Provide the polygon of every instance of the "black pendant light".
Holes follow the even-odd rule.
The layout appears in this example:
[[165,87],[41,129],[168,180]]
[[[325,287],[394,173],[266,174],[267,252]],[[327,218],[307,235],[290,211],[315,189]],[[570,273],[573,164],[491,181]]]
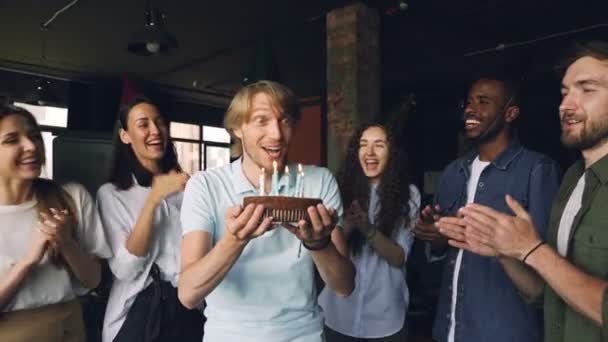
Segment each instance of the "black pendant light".
[[52,104],[57,103],[57,99],[54,95],[49,88],[50,84],[50,81],[45,79],[36,79],[34,82],[34,89],[27,93],[25,96],[24,102],[28,104],[40,106],[46,106]]
[[179,47],[175,36],[164,28],[165,20],[165,15],[159,9],[151,6],[149,1],[145,13],[145,26],[141,29],[135,32],[128,43],[128,51],[136,55],[143,56],[150,56],[165,55],[173,53]]

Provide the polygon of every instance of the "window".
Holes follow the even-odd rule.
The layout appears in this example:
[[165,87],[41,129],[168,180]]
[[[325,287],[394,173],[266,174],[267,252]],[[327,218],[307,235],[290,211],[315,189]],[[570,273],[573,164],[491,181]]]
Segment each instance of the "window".
[[21,107],[29,111],[33,114],[41,128],[45,150],[46,162],[41,171],[41,177],[51,179],[53,178],[53,141],[61,131],[67,127],[68,109],[59,107],[29,105],[24,103],[14,102],[15,106]]
[[35,117],[39,125],[44,126],[57,127],[66,128],[67,126],[68,112],[67,108],[54,107],[48,106],[39,106],[31,105],[23,103],[15,102],[14,105],[26,109],[32,113]]
[[192,174],[200,170],[222,166],[230,163],[230,152],[229,148],[230,140],[230,135],[224,128],[200,125],[175,122],[171,122],[170,127],[170,134],[172,138],[177,152],[178,160],[184,171]]

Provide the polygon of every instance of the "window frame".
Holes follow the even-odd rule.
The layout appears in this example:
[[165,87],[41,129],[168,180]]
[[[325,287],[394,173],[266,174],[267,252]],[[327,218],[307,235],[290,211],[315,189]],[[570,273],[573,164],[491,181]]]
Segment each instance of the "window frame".
[[[49,132],[57,138],[63,135],[69,131],[69,114],[70,116],[69,107],[62,105],[55,104],[49,107],[61,108],[66,110],[66,120],[65,127],[59,126],[44,125],[39,123],[37,118],[36,121],[41,132]],[[26,104],[23,99],[12,98],[9,96],[9,103],[14,106],[23,107],[22,104]],[[44,145],[45,158],[50,146]],[[43,167],[48,167],[48,159]],[[51,173],[54,177],[54,170],[51,170]],[[31,110],[26,108],[25,109],[31,112]],[[37,106],[40,107],[47,107],[45,106]],[[53,179],[52,177],[49,179]],[[53,158],[53,156],[50,157]]]
[[186,122],[180,121],[170,121],[170,124],[177,123],[189,124],[198,126],[200,139],[178,138],[171,136],[171,140],[175,142],[194,143],[199,144],[199,161],[198,165],[199,171],[203,171],[207,169],[207,162],[208,162],[206,146],[227,148],[229,151],[232,141],[232,137],[230,142],[226,143],[205,140],[203,133],[203,126],[212,127],[219,127],[217,126],[213,126],[197,123]]

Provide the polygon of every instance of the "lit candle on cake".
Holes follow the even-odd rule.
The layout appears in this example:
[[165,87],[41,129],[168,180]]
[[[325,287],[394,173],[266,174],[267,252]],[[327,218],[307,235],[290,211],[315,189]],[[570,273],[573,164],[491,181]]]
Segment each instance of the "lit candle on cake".
[[273,172],[271,180],[271,184],[272,188],[270,194],[271,195],[275,195],[275,196],[279,194],[278,191],[278,179],[277,162],[275,161],[273,161]]
[[295,192],[295,197],[301,197],[300,190],[302,179],[302,173],[303,173],[301,164],[298,164],[298,170],[296,179]]
[[264,196],[265,194],[265,168],[261,168],[261,173],[259,176],[259,194],[260,196]]
[[304,197],[304,193],[303,195],[304,189],[305,174],[302,170],[301,175],[301,180],[300,184],[299,197]]

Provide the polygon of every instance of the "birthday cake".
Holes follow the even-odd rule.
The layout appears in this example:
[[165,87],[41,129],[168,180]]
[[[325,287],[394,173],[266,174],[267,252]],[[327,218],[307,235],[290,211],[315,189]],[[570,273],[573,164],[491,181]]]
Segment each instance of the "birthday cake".
[[307,207],[314,206],[323,202],[319,199],[294,197],[280,196],[252,196],[243,198],[243,206],[246,206],[251,203],[256,204],[262,204],[266,209],[263,217],[273,216],[273,222],[297,222],[301,220],[310,221],[307,212]]

